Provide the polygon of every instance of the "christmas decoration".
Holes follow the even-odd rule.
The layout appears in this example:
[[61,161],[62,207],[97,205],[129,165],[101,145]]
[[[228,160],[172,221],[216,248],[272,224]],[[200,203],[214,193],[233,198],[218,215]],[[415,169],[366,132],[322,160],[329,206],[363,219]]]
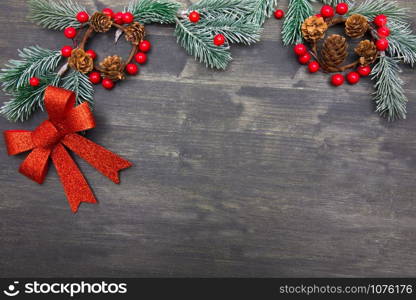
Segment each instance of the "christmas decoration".
[[47,174],[49,158],[51,159],[63,186],[66,195],[72,212],[76,213],[81,202],[93,203],[97,202],[89,185],[76,164],[69,154],[66,149],[71,150],[115,183],[120,183],[118,172],[131,166],[130,162],[120,157],[99,145],[77,134],[77,132],[88,130],[95,127],[95,122],[91,111],[87,102],[74,107],[76,100],[74,92],[55,87],[49,86],[45,90],[45,107],[50,117],[38,126],[34,131],[10,130],[4,132],[5,141],[9,155],[16,155],[24,152],[31,151],[19,168],[20,172],[37,183],[42,184]]
[[[400,72],[399,63],[401,61],[412,66],[416,63],[416,36],[412,31],[406,13],[406,9],[398,7],[396,2],[388,0],[366,0],[362,2],[331,0],[320,0],[324,5],[321,9],[320,14],[314,15],[310,0],[289,0],[289,5],[282,29],[282,40],[285,45],[297,44],[294,49],[295,53],[299,56],[298,60],[303,63],[307,60],[304,51],[309,53],[315,60],[323,72],[332,73],[339,73],[331,76],[331,82],[335,87],[344,84],[345,78],[342,72],[353,69],[346,76],[347,83],[354,84],[359,82],[361,77],[371,76],[375,86],[374,100],[377,106],[376,111],[390,121],[406,118],[406,107],[407,99],[404,93],[403,82],[399,76]],[[329,28],[342,23],[345,27],[345,35],[353,39],[362,39],[354,49],[353,55],[357,56],[355,60],[349,63],[344,63],[350,55],[346,38],[341,35],[328,35]],[[318,68],[312,61],[308,66],[309,71],[313,73]],[[309,47],[303,44],[305,42],[309,43]]]
[[282,19],[284,16],[284,11],[280,9],[279,9],[275,11],[274,14],[275,18],[278,19]]

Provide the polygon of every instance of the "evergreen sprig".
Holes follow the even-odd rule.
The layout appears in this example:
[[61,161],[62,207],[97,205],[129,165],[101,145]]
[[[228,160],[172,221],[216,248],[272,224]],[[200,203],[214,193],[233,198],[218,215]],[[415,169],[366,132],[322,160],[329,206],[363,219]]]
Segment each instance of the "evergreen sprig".
[[29,5],[30,11],[29,18],[34,22],[40,26],[49,29],[58,30],[62,30],[68,27],[80,28],[82,24],[76,19],[77,13],[81,11],[86,11],[85,7],[82,6],[77,2],[70,0],[29,0]]
[[352,6],[347,14],[349,16],[355,14],[360,14],[365,16],[371,21],[378,15],[383,14],[387,16],[389,20],[395,22],[402,23],[406,22],[407,17],[405,9],[398,6],[397,2],[388,0],[366,0],[360,4]]
[[253,6],[251,1],[243,0],[202,0],[189,6],[186,12],[197,11],[201,15],[202,19],[214,19],[219,17],[226,18],[241,18],[250,13]]
[[340,3],[348,3],[346,4],[351,5],[351,1],[349,0],[316,0],[314,1],[319,1],[323,3],[324,4],[334,6],[338,5]]
[[71,70],[62,80],[62,88],[64,88],[73,91],[76,95],[76,104],[80,104],[85,101],[92,105],[94,104],[94,89],[91,82],[88,77],[84,74],[76,70]]
[[179,3],[168,0],[132,0],[126,8],[125,11],[131,12],[137,20],[144,24],[153,23],[167,24],[174,23],[177,12],[180,7]]
[[389,27],[392,33],[387,38],[389,42],[389,47],[388,52],[390,56],[395,57],[401,59],[405,63],[409,64],[413,67],[416,62],[416,35],[412,33],[411,29],[410,24],[404,24],[392,22],[389,22]]
[[295,44],[302,42],[301,26],[305,19],[313,14],[313,10],[311,4],[308,0],[290,0],[288,10],[283,24],[282,31],[282,40],[285,46]]
[[246,17],[248,21],[257,24],[261,26],[264,24],[265,20],[273,14],[274,10],[277,5],[278,0],[253,0],[252,7]]
[[381,56],[372,71],[372,79],[376,81],[375,86],[376,92],[374,93],[374,97],[377,107],[376,111],[382,116],[387,118],[390,122],[399,119],[406,119],[406,107],[407,99],[404,93],[403,86],[404,82],[399,76],[400,70],[397,59],[386,56]]

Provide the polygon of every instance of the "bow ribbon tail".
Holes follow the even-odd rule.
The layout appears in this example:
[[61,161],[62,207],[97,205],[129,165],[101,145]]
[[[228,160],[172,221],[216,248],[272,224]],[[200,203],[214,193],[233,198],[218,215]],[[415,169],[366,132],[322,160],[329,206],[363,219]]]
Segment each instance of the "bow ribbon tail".
[[68,134],[63,138],[62,143],[67,147],[74,152],[107,177],[115,183],[117,184],[120,183],[119,174],[118,172],[123,169],[125,169],[132,166],[132,163],[124,159],[101,146],[77,134]]
[[76,164],[62,144],[57,144],[53,150],[51,156],[54,165],[60,178],[62,184],[69,203],[71,208],[72,212],[76,213],[81,202],[96,203],[97,201],[92,191],[83,175]]

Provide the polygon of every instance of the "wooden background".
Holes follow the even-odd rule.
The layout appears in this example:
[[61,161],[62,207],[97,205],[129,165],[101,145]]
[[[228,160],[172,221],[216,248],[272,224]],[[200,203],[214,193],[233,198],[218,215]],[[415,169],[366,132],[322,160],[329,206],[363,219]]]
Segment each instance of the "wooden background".
[[[0,142],[0,276],[243,276],[416,276],[416,133],[415,74],[410,68],[404,67],[407,94],[410,100],[408,120],[391,123],[379,118],[370,97],[371,83],[367,79],[356,86],[331,87],[325,74],[310,75],[295,60],[291,50],[280,43],[280,21],[271,18],[267,22],[262,42],[252,47],[232,46],[234,60],[226,72],[208,70],[186,54],[173,37],[173,26],[148,26],[149,38],[153,45],[148,64],[142,68],[140,76],[127,80],[110,92],[97,87],[95,114],[98,127],[87,134],[89,138],[132,161],[136,166],[121,173],[121,185],[113,184],[80,159],[76,159],[99,200],[99,205],[82,204],[76,216],[71,213],[55,171],[52,166],[42,187],[16,172],[25,156],[7,157],[3,138]],[[46,47],[59,48],[68,42],[61,33],[43,30],[27,21],[27,6],[24,0],[2,0],[0,4],[0,65],[17,56],[17,49],[36,44]],[[99,35],[90,45],[102,54],[127,53],[129,46],[122,41],[116,48],[111,42],[112,35]],[[0,129],[33,129],[47,116],[40,112],[25,124],[13,124],[0,117]],[[90,10],[101,9],[116,2],[83,0]],[[407,0],[399,4],[408,7],[412,18],[416,18],[416,2]],[[129,1],[122,0],[113,8],[120,9]],[[280,0],[280,7],[286,10],[288,1]],[[1,93],[1,103],[9,98]]]

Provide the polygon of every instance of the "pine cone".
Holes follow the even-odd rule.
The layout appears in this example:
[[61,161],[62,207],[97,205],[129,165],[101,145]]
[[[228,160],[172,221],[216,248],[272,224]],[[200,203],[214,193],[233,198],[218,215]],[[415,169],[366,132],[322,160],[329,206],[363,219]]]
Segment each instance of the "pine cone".
[[328,28],[327,24],[322,17],[312,16],[305,20],[301,27],[302,33],[305,40],[310,41],[315,41],[319,40],[323,38]]
[[110,16],[100,12],[97,12],[93,14],[91,18],[90,23],[91,26],[95,32],[105,32],[109,31],[111,27],[113,22]]
[[366,17],[358,14],[354,14],[347,18],[346,22],[345,23],[345,31],[348,36],[352,38],[360,38],[364,36],[367,31],[368,31],[369,27],[368,21]]
[[359,44],[355,49],[356,54],[360,56],[360,57],[359,61],[361,65],[369,65],[373,63],[377,58],[377,53],[378,53],[376,45],[372,41],[366,40],[362,40]]
[[336,34],[333,34],[325,40],[321,52],[321,63],[323,69],[330,72],[334,72],[338,71],[338,66],[343,63],[348,55],[347,49],[348,45],[346,41],[346,38]]
[[108,78],[114,81],[121,80],[125,79],[124,68],[124,66],[122,62],[122,58],[119,56],[115,55],[113,56],[109,56],[102,61],[97,69],[101,72],[104,78]]
[[93,60],[91,56],[87,54],[86,54],[84,50],[80,48],[75,48],[72,52],[70,57],[68,61],[69,66],[74,69],[79,71],[80,72],[85,74],[91,72],[93,69]]
[[146,33],[145,32],[145,27],[141,24],[138,22],[134,22],[134,23],[126,27],[124,31],[126,40],[129,41],[134,44],[138,45],[144,38]]

